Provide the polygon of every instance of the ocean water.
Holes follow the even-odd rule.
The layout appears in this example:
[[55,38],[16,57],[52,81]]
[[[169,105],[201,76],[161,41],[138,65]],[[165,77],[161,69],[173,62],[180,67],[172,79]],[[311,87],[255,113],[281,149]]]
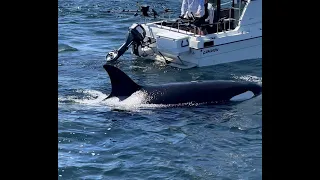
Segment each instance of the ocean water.
[[[137,10],[136,2],[127,0],[58,0],[58,179],[199,179],[203,180],[220,179],[262,179],[262,95],[250,100],[238,104],[228,105],[193,105],[177,107],[141,104],[141,94],[138,93],[121,103],[116,99],[102,101],[111,91],[110,80],[102,66],[105,62],[105,53],[117,48],[124,42],[128,27],[135,22],[143,22],[142,18],[128,13],[108,13],[108,10],[117,11],[124,9],[131,10]],[[244,80],[262,83],[262,61],[258,59],[226,64],[210,67],[181,70],[150,61],[142,61],[132,56],[129,52],[124,54],[115,65],[126,73],[139,84],[155,84],[184,81],[223,79]],[[150,1],[139,1],[140,4],[146,3],[160,9],[166,6],[176,12],[170,17],[177,17],[180,10],[181,1],[170,0]]]

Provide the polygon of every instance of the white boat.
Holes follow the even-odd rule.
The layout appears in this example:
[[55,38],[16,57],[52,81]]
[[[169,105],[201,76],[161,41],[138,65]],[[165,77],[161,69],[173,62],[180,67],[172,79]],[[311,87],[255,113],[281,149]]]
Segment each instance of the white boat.
[[[186,69],[196,67],[201,67],[252,59],[262,59],[262,0],[252,0],[240,1],[239,3],[231,2],[232,6],[228,8],[221,8],[221,0],[218,0],[213,23],[206,22],[199,27],[194,25],[194,21],[179,19],[168,19],[147,23],[138,24],[138,23],[133,24],[129,29],[127,40],[119,49],[109,52],[106,57],[108,61],[116,61],[131,45],[131,53],[143,59],[150,59],[163,62],[171,66]],[[203,32],[208,32],[204,35],[195,32]]]

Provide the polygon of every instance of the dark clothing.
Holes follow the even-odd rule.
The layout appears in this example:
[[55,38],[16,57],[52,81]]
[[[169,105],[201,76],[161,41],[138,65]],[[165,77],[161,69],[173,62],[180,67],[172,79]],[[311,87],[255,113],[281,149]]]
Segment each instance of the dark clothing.
[[209,15],[208,9],[208,5],[206,2],[204,5],[205,14],[201,17],[199,19],[195,20],[194,25],[199,27],[200,25],[205,23],[205,19],[207,19]]

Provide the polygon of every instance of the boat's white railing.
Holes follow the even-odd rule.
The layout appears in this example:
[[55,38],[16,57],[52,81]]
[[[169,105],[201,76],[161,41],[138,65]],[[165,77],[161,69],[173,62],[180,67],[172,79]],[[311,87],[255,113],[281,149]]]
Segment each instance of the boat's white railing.
[[233,0],[223,3],[221,3],[221,6],[232,3],[234,1]]
[[[216,33],[221,32],[223,32],[231,30],[231,23],[233,22],[235,27],[233,28],[235,28],[239,25],[241,14],[241,2],[238,2],[238,7],[228,7],[229,9],[229,17],[225,19],[224,18],[222,22],[218,22],[210,24],[206,24],[206,26],[211,26],[216,25],[217,29],[216,28]],[[194,26],[194,31],[192,32],[185,30],[180,29],[180,26],[182,23],[178,21],[178,28],[172,28],[172,26],[169,27],[169,31],[171,31],[178,32],[183,31],[187,34],[192,34],[193,36],[200,35],[196,33],[198,29],[199,33],[201,31],[200,27],[198,27]],[[234,11],[234,14],[237,9],[238,10],[238,14],[236,18],[231,18],[232,10],[236,10]],[[226,2],[221,4],[222,6],[225,5],[229,4],[233,2],[233,0]],[[222,23],[223,25],[223,30],[219,31],[219,28]],[[163,29],[163,25],[161,24],[165,21],[161,21],[161,23],[160,28]],[[226,29],[226,23],[229,23],[228,29]],[[168,27],[167,25],[166,27]]]
[[[233,18],[230,18],[226,19],[222,22],[218,22],[210,24],[206,24],[206,26],[211,26],[216,25],[217,28],[215,33],[228,31],[233,29],[230,28],[231,26],[231,21],[232,21],[236,22],[240,20],[238,20]],[[198,35],[202,35],[196,33],[201,31],[201,28],[194,25],[193,32],[181,29],[180,28],[180,24],[183,24],[179,22],[178,23],[178,28],[174,28],[162,25],[163,21],[160,24],[160,28],[175,32],[181,33],[183,32],[187,35],[191,35],[195,36]],[[219,27],[222,23],[224,27],[223,30],[220,31]],[[227,30],[226,27],[226,23],[229,22],[229,27]],[[163,28],[166,27],[168,28]]]
[[[239,10],[239,14],[240,12],[240,8],[231,7],[229,10],[229,18],[225,19],[224,18],[222,22],[218,22],[210,24],[206,24],[205,26],[211,26],[216,25],[217,29],[216,28],[216,33],[221,32],[223,32],[231,30],[231,23],[234,22],[234,23],[237,27],[239,20],[240,19],[232,18],[231,19],[231,15],[232,9],[237,10]],[[169,27],[169,29],[165,28],[164,28],[163,23],[165,21],[161,21],[160,26],[161,29],[167,29],[167,30],[175,32],[181,32],[179,31],[185,32],[185,34],[191,33],[193,36],[200,35],[196,33],[197,31],[199,32],[201,31],[200,27],[194,26],[193,32],[192,32],[185,30],[180,29],[180,25],[182,24],[184,24],[179,21],[177,23],[177,28],[172,28],[172,26]],[[222,31],[219,31],[219,28],[222,23],[224,27]],[[227,21],[229,24],[228,29],[226,29],[226,25]],[[169,26],[164,26],[167,27]],[[240,17],[240,14],[239,15]]]
[[[241,11],[240,3],[239,2],[239,7],[237,8],[235,7],[231,7],[229,10],[229,18],[228,19],[224,19],[224,22],[228,21],[229,23],[229,29],[227,30],[230,30],[231,25],[231,21],[235,22],[239,22],[239,18],[238,19],[236,18],[231,18],[232,10],[233,9],[234,10],[238,10],[239,14],[239,16],[240,18],[240,12],[241,14],[240,10]],[[225,29],[225,22],[224,24],[224,31]]]

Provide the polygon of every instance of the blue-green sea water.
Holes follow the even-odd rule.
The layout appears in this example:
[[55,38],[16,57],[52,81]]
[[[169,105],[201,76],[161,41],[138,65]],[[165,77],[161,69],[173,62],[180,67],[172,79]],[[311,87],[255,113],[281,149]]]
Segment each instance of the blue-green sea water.
[[[107,13],[108,10],[118,11],[123,9],[137,10],[136,1],[122,0],[58,0],[58,179],[175,179],[197,179],[201,180],[224,179],[262,179],[262,95],[250,100],[236,104],[171,107],[141,104],[138,96],[123,102],[115,101],[102,101],[111,91],[110,79],[102,66],[105,62],[105,53],[117,48],[124,42],[128,27],[135,22],[142,22],[141,17],[122,13]],[[128,51],[115,65],[129,75],[133,80],[142,85],[151,85],[183,81],[223,79],[244,80],[262,83],[262,59],[251,60],[209,67],[181,70],[150,61],[143,61],[134,57]],[[171,0],[159,0],[139,1],[140,5],[145,3],[160,8],[167,7],[175,11],[172,17],[178,17],[180,9],[181,1]]]

